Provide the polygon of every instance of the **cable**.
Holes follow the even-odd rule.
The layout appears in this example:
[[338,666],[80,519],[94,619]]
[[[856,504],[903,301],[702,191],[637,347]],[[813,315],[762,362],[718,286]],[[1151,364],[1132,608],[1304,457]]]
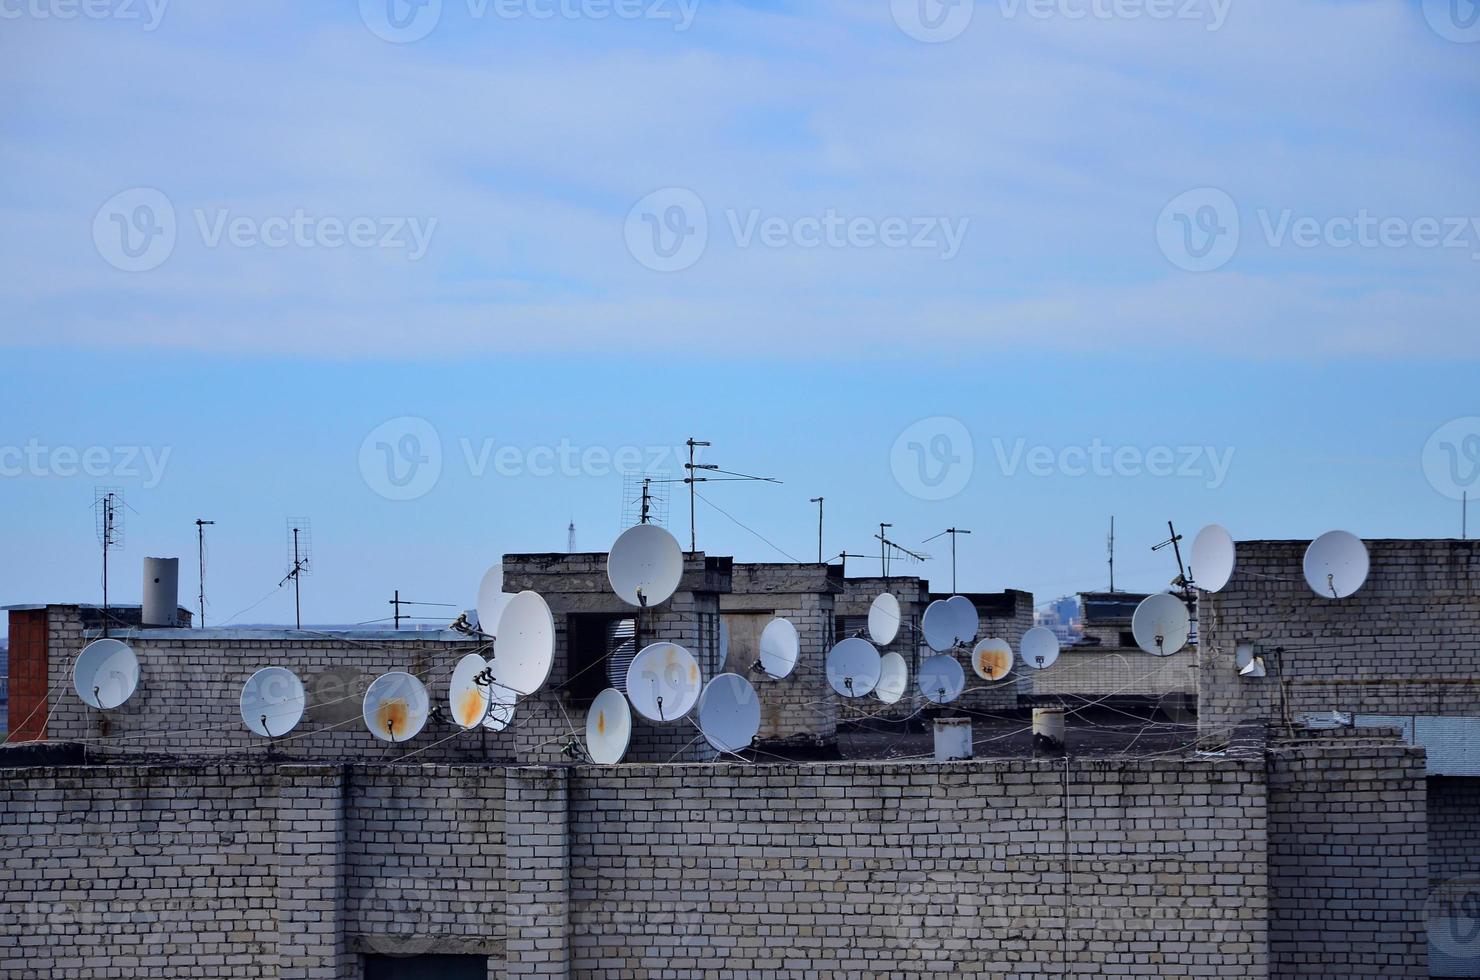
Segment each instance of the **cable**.
[[703,495],[695,492],[695,496],[734,523],[794,563],[802,564],[800,560],[766,538],[758,532],[738,520],[722,508],[710,501]]

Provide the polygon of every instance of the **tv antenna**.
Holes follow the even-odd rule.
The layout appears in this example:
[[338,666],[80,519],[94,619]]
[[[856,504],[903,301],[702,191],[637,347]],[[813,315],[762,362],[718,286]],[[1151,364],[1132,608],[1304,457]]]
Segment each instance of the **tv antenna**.
[[1180,551],[1180,543],[1183,537],[1176,532],[1173,522],[1168,520],[1169,538],[1153,546],[1151,550],[1155,552],[1162,550],[1169,546],[1173,548],[1179,570],[1178,576],[1171,584],[1183,591],[1184,595],[1190,595],[1190,582]]
[[823,565],[823,522],[824,514],[823,510],[824,502],[824,498],[820,496],[809,501],[818,505],[818,563]]
[[94,506],[98,539],[102,549],[103,627],[103,637],[107,639],[110,619],[108,589],[108,561],[110,549],[124,547],[124,503],[122,489],[115,487],[95,487]]
[[206,624],[205,603],[205,571],[204,548],[204,526],[213,526],[216,522],[200,519],[196,519],[194,523],[197,527],[198,539],[199,598],[200,622],[200,627],[204,628]]
[[1114,565],[1115,519],[1113,514],[1110,518],[1110,528],[1107,540],[1107,545],[1109,572],[1109,587],[1108,592],[1115,593],[1114,572]]
[[622,523],[623,529],[640,524],[652,523],[662,526],[667,526],[669,507],[669,485],[681,480],[656,476],[629,473],[624,476]]
[[846,579],[846,562],[849,558],[860,559],[869,557],[858,553],[850,553],[845,550],[835,557],[841,560],[843,564],[843,574]]
[[[690,498],[691,553],[697,552],[696,540],[695,511],[696,484],[700,482],[763,482],[781,485],[781,480],[769,477],[758,476],[725,470],[714,464],[701,464],[696,462],[695,448],[711,447],[711,442],[696,440],[691,437],[686,442],[689,452],[689,461],[684,467],[688,476],[682,481],[688,485]],[[716,476],[698,476],[699,471],[720,474]]]
[[918,553],[905,548],[887,537],[886,531],[895,525],[882,522],[879,524],[880,532],[875,536],[881,543],[881,549],[880,554],[882,575],[886,580],[889,576],[889,562],[892,552],[897,552],[914,561],[921,562],[928,560],[930,555],[923,553]]
[[303,575],[311,573],[312,548],[311,523],[307,518],[288,518],[287,523],[290,569],[286,576],[279,582],[279,587],[291,580],[294,584],[295,592],[295,627],[301,630],[301,579]]
[[399,599],[399,590],[397,589],[389,603],[393,605],[393,611],[394,629],[399,630],[401,618],[411,618],[407,616],[403,617],[401,606],[416,606],[450,608],[456,608],[456,604],[446,603],[422,602]]
[[957,536],[963,534],[969,535],[973,531],[951,527],[928,539],[923,543],[927,543],[948,534],[951,536],[952,593],[957,594],[956,553]]

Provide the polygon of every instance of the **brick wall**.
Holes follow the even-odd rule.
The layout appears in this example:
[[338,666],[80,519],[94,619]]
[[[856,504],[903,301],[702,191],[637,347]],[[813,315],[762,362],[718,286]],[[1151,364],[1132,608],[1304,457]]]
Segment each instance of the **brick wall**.
[[1064,974],[1093,975],[1264,974],[1266,935],[1263,764],[1256,759],[1213,764],[1177,762],[1074,763],[1066,780],[1062,763],[838,764],[795,766],[630,767],[582,772],[571,788],[573,968],[580,976],[808,976],[875,973],[1013,977]]
[[1349,735],[1326,741],[1272,746],[1269,755],[1269,802],[1270,976],[1275,977],[1312,976],[1428,977],[1425,916],[1429,877],[1423,750]]
[[[1445,540],[1368,540],[1372,569],[1363,590],[1344,600],[1317,597],[1305,582],[1301,568],[1306,541],[1254,541],[1237,543],[1238,567],[1226,590],[1215,595],[1199,593],[1199,721],[1205,735],[1214,740],[1242,721],[1272,721],[1281,717],[1280,674],[1285,676],[1290,713],[1336,710],[1379,714],[1480,714],[1480,542]],[[1262,655],[1287,648],[1264,680],[1238,678],[1233,662],[1238,644],[1253,644]]]

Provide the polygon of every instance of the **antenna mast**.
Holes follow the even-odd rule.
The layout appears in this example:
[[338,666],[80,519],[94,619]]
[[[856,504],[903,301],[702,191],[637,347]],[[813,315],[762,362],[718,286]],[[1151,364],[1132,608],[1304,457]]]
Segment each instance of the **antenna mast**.
[[[714,464],[697,464],[695,457],[695,447],[711,447],[711,442],[696,440],[691,437],[686,441],[689,451],[689,462],[684,466],[687,474],[683,481],[689,486],[690,496],[691,553],[697,553],[695,517],[696,484],[700,482],[762,482],[781,484],[781,479],[751,475],[722,469]],[[720,474],[719,476],[698,476],[699,471]]]
[[197,527],[198,537],[199,598],[200,622],[200,627],[204,628],[206,624],[205,601],[205,573],[204,550],[204,526],[213,526],[216,522],[198,519],[194,522]]
[[307,520],[290,518],[288,522],[291,567],[288,573],[279,584],[280,586],[291,580],[295,588],[295,627],[301,630],[301,577],[311,571],[311,539],[310,528]]
[[948,534],[951,536],[952,594],[957,593],[957,574],[956,551],[957,536],[961,534],[972,534],[969,530],[952,527],[927,539],[924,544]]
[[1170,538],[1152,547],[1153,552],[1162,550],[1168,546],[1173,547],[1179,569],[1179,574],[1172,584],[1177,586],[1186,594],[1190,592],[1190,581],[1180,553],[1180,542],[1183,538],[1175,530],[1174,523],[1168,520]]
[[110,548],[121,546],[123,537],[122,513],[123,497],[120,489],[109,487],[97,487],[95,491],[95,509],[98,536],[102,549],[102,560],[103,614],[102,619],[103,637],[108,637],[110,617],[108,579],[108,561]]
[[823,512],[824,498],[820,496],[817,498],[811,498],[810,502],[818,504],[818,563],[823,565]]
[[880,522],[880,534],[875,536],[881,543],[881,563],[883,576],[887,581],[888,577],[889,548],[916,561],[924,561],[929,559],[930,555],[912,551],[887,538],[885,531],[895,525]]
[[1110,529],[1107,544],[1109,571],[1109,592],[1115,593],[1114,569],[1115,516],[1110,516]]

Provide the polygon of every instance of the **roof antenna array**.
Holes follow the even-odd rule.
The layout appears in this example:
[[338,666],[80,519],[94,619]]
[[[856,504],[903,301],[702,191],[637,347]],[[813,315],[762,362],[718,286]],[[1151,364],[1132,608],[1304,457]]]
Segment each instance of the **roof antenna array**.
[[624,477],[621,525],[624,529],[641,524],[667,525],[669,512],[669,485],[682,480],[644,474],[628,473]]
[[289,572],[280,582],[279,587],[291,580],[294,584],[295,592],[295,627],[301,630],[301,576],[311,573],[312,547],[311,522],[305,518],[287,518]]
[[198,542],[199,596],[200,621],[199,626],[203,629],[206,625],[205,582],[205,564],[204,527],[213,525],[217,522],[200,519],[194,521],[197,528]]
[[962,534],[969,535],[973,531],[951,527],[925,540],[924,544],[948,534],[951,536],[951,559],[952,581],[952,594],[957,593],[957,576],[956,553],[957,536]]
[[889,566],[891,559],[896,553],[917,562],[928,561],[930,557],[927,553],[913,551],[902,546],[887,537],[886,531],[895,525],[882,522],[879,525],[880,531],[875,537],[880,543],[881,574],[883,578],[887,580],[889,576]]
[[122,489],[115,487],[96,487],[94,505],[97,535],[102,549],[103,565],[102,569],[103,601],[102,629],[104,638],[108,637],[110,615],[108,593],[108,559],[110,549],[124,547],[124,503]]
[[[781,485],[781,480],[774,478],[747,474],[725,470],[714,464],[703,464],[696,461],[695,448],[711,447],[711,442],[697,440],[691,437],[686,442],[689,452],[689,461],[685,465],[686,478],[682,481],[688,485],[690,498],[691,553],[697,552],[696,537],[695,510],[696,484],[700,482],[763,482]],[[719,474],[715,476],[703,476],[697,475],[701,472]]]
[[1160,551],[1169,546],[1173,548],[1180,574],[1170,583],[1175,587],[1181,590],[1185,597],[1191,598],[1191,580],[1188,574],[1180,552],[1180,543],[1183,537],[1176,532],[1173,522],[1168,520],[1169,538],[1151,547],[1152,552]]

